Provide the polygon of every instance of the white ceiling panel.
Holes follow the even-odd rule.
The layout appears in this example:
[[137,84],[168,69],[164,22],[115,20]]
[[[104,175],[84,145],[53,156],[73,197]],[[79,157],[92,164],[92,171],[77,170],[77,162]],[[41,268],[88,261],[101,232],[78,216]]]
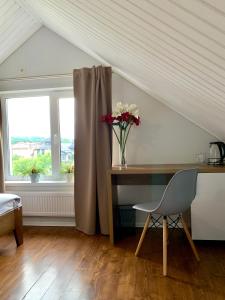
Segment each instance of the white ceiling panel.
[[41,27],[41,23],[34,19],[32,15],[22,8],[19,4],[12,0],[0,0],[0,59],[0,63],[1,63],[32,35],[36,31]]
[[[54,31],[103,63],[112,65],[115,71],[119,73],[144,90],[204,129],[225,141],[225,127],[223,123],[225,116],[225,6],[224,1],[196,0],[94,0],[87,1],[81,0],[16,0],[17,6],[14,1],[0,1],[4,9],[4,14],[0,9],[0,14],[5,16],[4,28],[0,26],[0,40],[4,40],[3,36],[8,36],[7,29],[19,39],[18,34],[14,34],[13,28],[20,26],[25,30],[26,24],[33,21],[36,26],[44,25]],[[15,45],[11,36],[6,42],[6,46],[10,42]],[[8,51],[0,49],[0,58]],[[23,22],[14,23],[17,15]]]

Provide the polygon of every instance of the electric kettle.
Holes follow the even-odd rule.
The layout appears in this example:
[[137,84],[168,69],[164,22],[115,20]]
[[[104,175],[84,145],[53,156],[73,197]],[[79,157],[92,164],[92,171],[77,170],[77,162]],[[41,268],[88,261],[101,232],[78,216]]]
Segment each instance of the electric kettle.
[[210,144],[209,155],[208,164],[213,165],[223,165],[225,164],[224,160],[225,156],[225,143],[221,142],[211,142]]

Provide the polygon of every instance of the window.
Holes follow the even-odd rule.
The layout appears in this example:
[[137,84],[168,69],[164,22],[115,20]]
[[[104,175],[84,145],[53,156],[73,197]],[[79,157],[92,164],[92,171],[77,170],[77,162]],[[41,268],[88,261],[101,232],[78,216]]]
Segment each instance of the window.
[[26,180],[25,176],[29,167],[34,166],[42,171],[42,180],[62,180],[63,176],[61,170],[67,166],[72,166],[74,163],[74,99],[70,92],[56,91],[50,92],[28,93],[10,96],[4,96],[2,101],[4,121],[3,123],[4,137],[5,173],[7,180]]
[[60,156],[61,163],[72,163],[74,160],[74,99],[72,98],[60,98],[59,101],[59,112],[60,134],[60,144],[61,142],[60,149],[61,149]]

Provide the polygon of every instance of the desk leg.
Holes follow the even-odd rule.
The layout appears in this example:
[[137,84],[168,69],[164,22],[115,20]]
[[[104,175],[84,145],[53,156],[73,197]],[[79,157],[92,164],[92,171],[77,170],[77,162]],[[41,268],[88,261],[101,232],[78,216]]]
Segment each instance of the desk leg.
[[113,220],[113,211],[112,194],[112,180],[111,175],[109,172],[107,175],[107,184],[108,202],[108,209],[109,227],[109,231],[110,241],[113,245],[114,243],[114,237]]
[[115,229],[115,219],[116,215],[115,208],[118,201],[117,185],[113,184],[113,181],[112,176],[109,172],[107,179],[107,183],[108,199],[108,210],[109,216],[108,214],[109,220],[109,229],[110,241],[113,245],[115,242],[115,235],[116,233],[114,229]]

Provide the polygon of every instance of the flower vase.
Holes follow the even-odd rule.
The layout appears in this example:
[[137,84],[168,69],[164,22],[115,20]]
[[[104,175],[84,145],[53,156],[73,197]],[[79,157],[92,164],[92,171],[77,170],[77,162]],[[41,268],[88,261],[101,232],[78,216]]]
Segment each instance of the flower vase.
[[40,178],[40,174],[38,173],[32,173],[28,176],[30,176],[31,183],[38,183]]
[[121,168],[125,168],[127,167],[126,152],[126,146],[124,145],[119,145],[119,164]]
[[72,183],[74,180],[74,173],[67,173],[65,174],[66,180],[68,183]]

